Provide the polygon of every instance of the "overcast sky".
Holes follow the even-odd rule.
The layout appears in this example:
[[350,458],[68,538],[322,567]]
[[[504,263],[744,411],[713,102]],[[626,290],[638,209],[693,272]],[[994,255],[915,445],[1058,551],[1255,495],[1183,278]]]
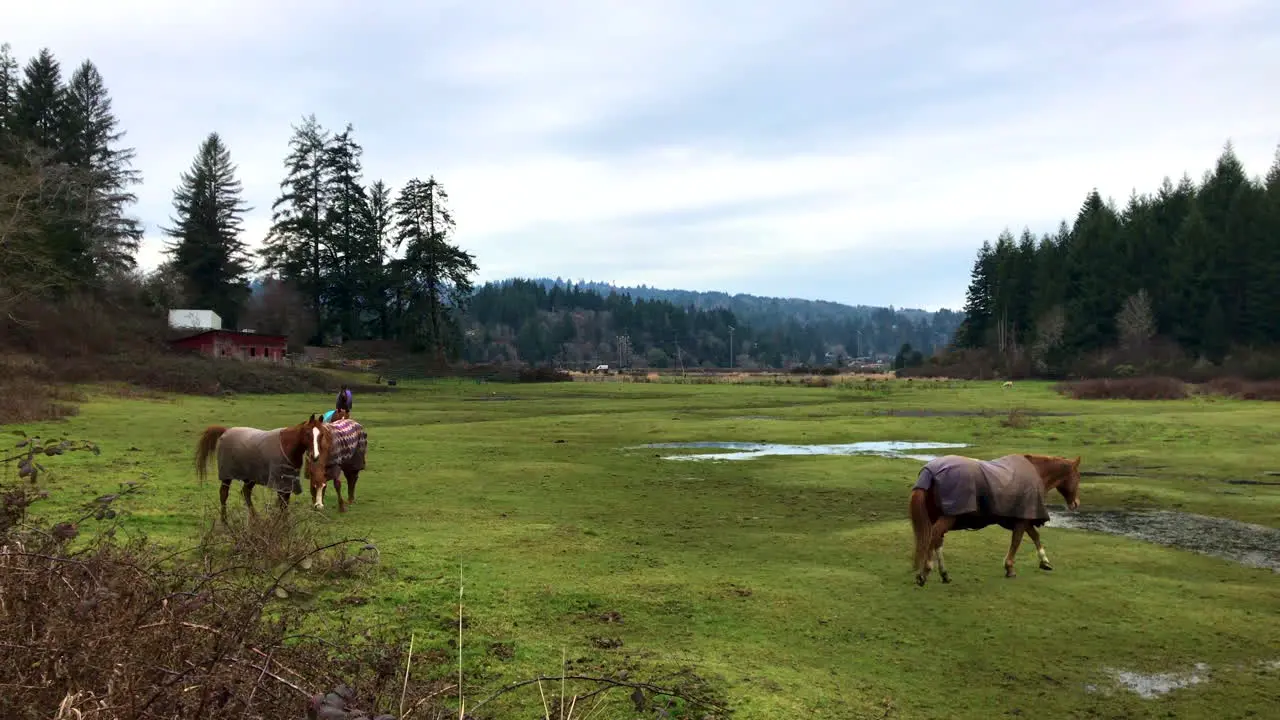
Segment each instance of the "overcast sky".
[[266,232],[291,128],[308,112],[335,130],[350,122],[365,150],[365,176],[398,187],[409,177],[435,175],[450,193],[461,245],[476,255],[482,281],[512,276],[547,276],[929,308],[961,306],[974,252],[1003,229],[1045,231],[1072,217],[1091,186],[1123,203],[1133,188],[1154,192],[1164,175],[1201,177],[1230,138],[1250,174],[1265,175],[1280,135],[1280,3],[1273,0],[945,0],[878,2],[855,0],[380,0],[261,0],[47,0],[10,4],[0,30],[23,62],[47,45],[70,71],[87,57],[103,72],[144,179],[136,212],[149,226],[139,263],[157,265],[174,186],[208,131],[226,139],[253,209],[246,222],[246,240],[255,247]]

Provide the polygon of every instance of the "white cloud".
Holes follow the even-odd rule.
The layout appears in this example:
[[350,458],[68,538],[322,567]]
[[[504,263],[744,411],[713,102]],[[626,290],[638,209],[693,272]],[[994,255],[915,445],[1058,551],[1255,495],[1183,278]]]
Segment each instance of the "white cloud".
[[[334,129],[351,120],[366,149],[366,174],[397,186],[411,176],[437,175],[450,191],[462,245],[477,254],[483,278],[546,274],[636,282],[761,287],[782,267],[830,274],[836,258],[970,251],[1005,227],[1047,232],[1073,213],[1092,186],[1123,203],[1132,188],[1152,192],[1164,175],[1201,175],[1229,137],[1251,173],[1264,173],[1273,156],[1280,99],[1267,90],[1280,73],[1280,11],[1259,0],[1223,2],[1035,3],[979,12],[950,3],[824,2],[490,2],[384,3],[356,13],[348,3],[129,2],[47,2],[6,11],[6,25],[24,57],[46,44],[69,66],[89,56],[103,69],[146,181],[138,211],[153,226],[167,221],[172,187],[207,131],[218,129],[231,148],[253,210],[245,236],[254,245],[265,235],[291,125],[310,111]],[[888,288],[907,284],[863,266],[867,279],[860,302],[878,281]],[[962,297],[968,266],[943,279],[956,303]],[[139,259],[148,268],[158,260],[159,239],[152,232]],[[811,294],[798,280],[789,293]]]

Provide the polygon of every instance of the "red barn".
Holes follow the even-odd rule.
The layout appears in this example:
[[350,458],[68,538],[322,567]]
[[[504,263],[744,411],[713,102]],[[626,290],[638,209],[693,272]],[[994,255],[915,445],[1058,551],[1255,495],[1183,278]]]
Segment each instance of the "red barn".
[[277,362],[282,361],[286,352],[287,340],[286,336],[270,335],[219,329],[205,331],[171,341],[173,349],[192,351],[215,357],[227,357],[239,359]]

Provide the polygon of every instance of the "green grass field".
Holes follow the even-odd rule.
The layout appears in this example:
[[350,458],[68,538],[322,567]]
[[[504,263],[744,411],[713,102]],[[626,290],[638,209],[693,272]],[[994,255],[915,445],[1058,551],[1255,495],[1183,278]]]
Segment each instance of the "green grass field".
[[[719,440],[822,443],[887,440],[966,442],[977,458],[1024,451],[1083,457],[1082,470],[1134,471],[1141,477],[1086,477],[1081,508],[1158,506],[1280,527],[1280,487],[1224,483],[1280,469],[1280,405],[1205,398],[1173,402],[1071,401],[1039,383],[894,382],[826,388],[648,383],[501,385],[441,381],[356,397],[355,415],[370,433],[370,455],[351,512],[340,516],[330,490],[323,517],[328,533],[369,537],[380,547],[385,568],[371,582],[312,599],[319,629],[339,596],[368,598],[355,612],[415,630],[415,656],[438,665],[415,672],[455,673],[459,563],[465,580],[464,664],[469,705],[504,683],[560,672],[562,653],[582,666],[647,678],[688,668],[718,687],[738,718],[1275,717],[1280,687],[1280,574],[1113,535],[1047,527],[1042,534],[1055,571],[1039,571],[1030,541],[1023,542],[1016,579],[1004,579],[1001,565],[1010,534],[998,528],[947,535],[951,584],[912,582],[906,499],[920,462],[872,457],[769,457],[736,462],[673,462],[632,446],[653,442]],[[329,396],[129,399],[97,394],[64,424],[23,427],[100,442],[102,456],[71,454],[51,461],[53,498],[38,509],[48,517],[128,480],[143,480],[146,491],[128,500],[125,526],[166,542],[190,543],[216,508],[216,481],[197,485],[191,461],[196,434],[208,424],[278,427],[329,407]],[[1207,663],[1205,682],[1147,700],[1119,686],[1109,671],[1184,672]],[[483,707],[499,717],[541,717],[542,704],[535,685]],[[1000,416],[1013,407],[1072,415],[1031,417],[1027,428],[1006,428]],[[617,692],[594,717],[637,717],[624,692]],[[996,416],[885,415],[888,410],[995,411]],[[510,643],[510,658],[491,653],[492,643]],[[245,513],[234,493],[231,512]]]

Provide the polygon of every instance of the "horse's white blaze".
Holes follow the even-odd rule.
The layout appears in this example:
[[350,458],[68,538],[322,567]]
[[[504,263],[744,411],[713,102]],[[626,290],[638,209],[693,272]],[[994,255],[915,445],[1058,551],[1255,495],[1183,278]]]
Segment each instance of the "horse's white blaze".
[[315,461],[319,459],[318,445],[318,441],[320,433],[319,428],[313,428],[312,432],[313,436],[313,452],[312,457]]
[[314,489],[314,498],[313,507],[317,509],[323,509],[323,505],[322,498],[323,487]]

